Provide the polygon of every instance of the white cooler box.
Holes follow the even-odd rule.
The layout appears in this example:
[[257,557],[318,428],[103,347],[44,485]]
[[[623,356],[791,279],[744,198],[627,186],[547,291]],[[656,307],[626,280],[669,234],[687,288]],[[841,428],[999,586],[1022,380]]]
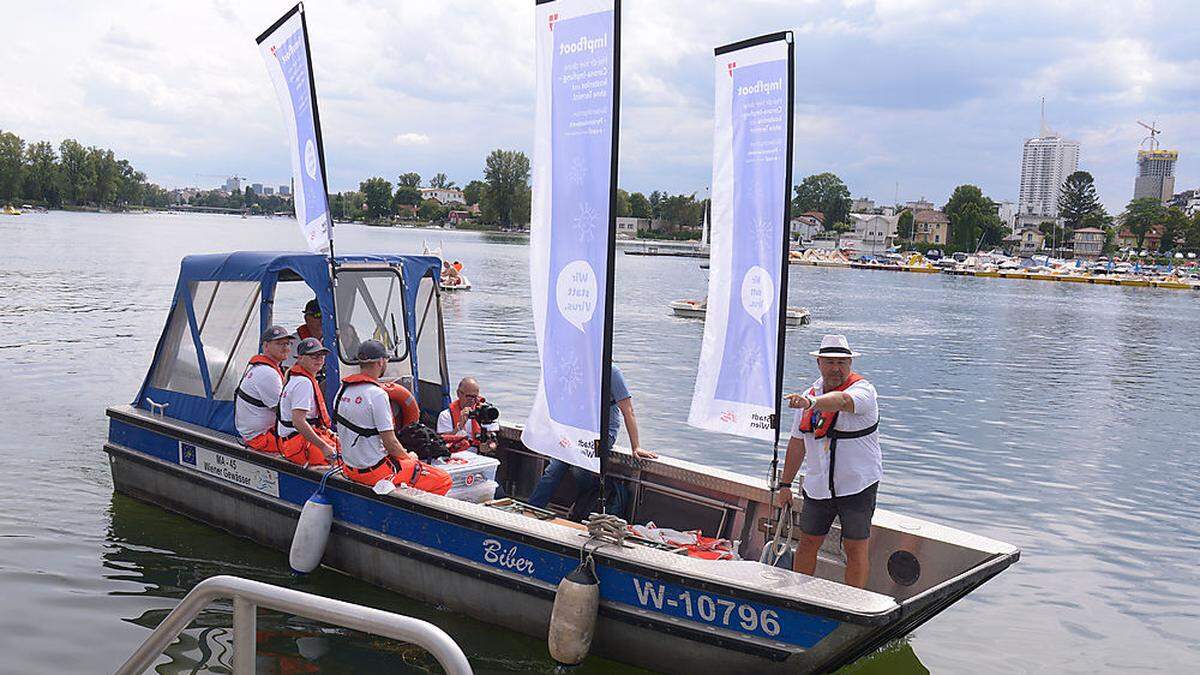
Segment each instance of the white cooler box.
[[432,465],[446,471],[452,478],[452,486],[446,496],[452,498],[478,503],[492,499],[498,487],[495,477],[497,469],[500,463],[498,459],[468,451],[454,453],[449,460],[438,459],[433,461]]

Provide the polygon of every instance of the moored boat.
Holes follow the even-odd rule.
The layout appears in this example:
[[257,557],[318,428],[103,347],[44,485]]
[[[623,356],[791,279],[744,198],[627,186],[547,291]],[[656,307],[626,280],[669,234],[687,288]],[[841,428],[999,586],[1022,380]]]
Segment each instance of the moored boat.
[[[704,319],[707,314],[706,302],[700,300],[676,300],[669,304],[675,316],[683,318]],[[786,313],[786,326],[793,327],[807,325],[810,321],[809,311],[804,307],[788,306]]]
[[[831,671],[909,632],[1018,560],[1019,551],[1008,544],[890,512],[877,510],[872,529],[871,571],[866,590],[841,585],[844,562],[837,535],[828,538],[813,578],[756,562],[772,535],[773,510],[766,481],[679,459],[636,460],[618,447],[610,475],[630,488],[633,522],[648,522],[735,541],[743,560],[705,560],[641,540],[602,545],[592,553],[600,586],[600,609],[592,652],[625,662],[671,672]],[[324,343],[331,351],[324,388],[330,399],[357,341],[374,338],[394,347],[386,375],[410,386],[427,421],[449,403],[449,376],[437,279],[440,261],[426,256],[336,256],[336,285],[330,278],[330,259],[318,254],[236,253],[187,257],[183,261],[168,318],[143,385],[132,404],[109,407],[108,456],[116,490],[278,549],[287,549],[304,501],[316,490],[322,474],[244,447],[233,430],[233,393],[262,329],[275,322],[275,292],[286,284],[315,294],[322,312]],[[323,563],[353,576],[480,619],[537,636],[546,635],[556,585],[578,562],[582,545],[592,541],[583,527],[557,517],[562,501],[552,501],[552,511],[527,508],[513,500],[481,504],[405,489],[384,495],[334,476],[325,491],[335,518]],[[546,460],[522,446],[518,427],[502,425],[496,479],[517,499],[529,493]]]

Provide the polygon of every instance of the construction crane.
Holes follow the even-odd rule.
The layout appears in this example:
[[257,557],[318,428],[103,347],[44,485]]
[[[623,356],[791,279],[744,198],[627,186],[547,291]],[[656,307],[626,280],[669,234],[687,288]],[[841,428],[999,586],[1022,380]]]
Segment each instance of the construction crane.
[[1150,133],[1149,137],[1144,138],[1139,147],[1146,145],[1149,140],[1149,150],[1153,151],[1159,149],[1159,143],[1156,137],[1163,130],[1156,128],[1156,122],[1149,124],[1147,124],[1138,119],[1138,124],[1147,129]]

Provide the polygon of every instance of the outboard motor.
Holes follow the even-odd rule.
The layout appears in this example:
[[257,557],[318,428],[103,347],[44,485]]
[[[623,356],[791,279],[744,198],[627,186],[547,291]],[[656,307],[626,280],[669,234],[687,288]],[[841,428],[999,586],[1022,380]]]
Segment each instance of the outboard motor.
[[317,491],[306,501],[297,524],[289,554],[289,565],[295,574],[308,574],[320,565],[330,534],[333,514],[331,504],[324,494],[325,482],[329,476],[340,470],[335,468],[325,474]]
[[594,564],[590,554],[588,558],[562,579],[557,589],[549,626],[548,645],[551,656],[560,664],[569,666],[578,665],[587,657],[594,634],[598,612],[599,584],[594,571]]

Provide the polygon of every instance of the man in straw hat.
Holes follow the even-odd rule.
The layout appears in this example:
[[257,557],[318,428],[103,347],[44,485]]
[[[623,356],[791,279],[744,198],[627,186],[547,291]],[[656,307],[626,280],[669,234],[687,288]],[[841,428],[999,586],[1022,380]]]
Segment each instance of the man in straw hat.
[[800,522],[802,534],[793,565],[794,571],[814,575],[818,551],[836,515],[840,521],[843,547],[846,555],[845,584],[865,588],[869,572],[868,546],[878,483],[882,475],[881,449],[878,440],[878,412],[877,395],[874,386],[852,370],[852,359],[859,354],[851,350],[844,335],[825,335],[818,350],[813,352],[821,375],[804,394],[787,394],[789,407],[797,409],[788,446],[777,499],[781,505],[790,503],[793,497],[792,481],[807,458],[807,468],[802,485],[803,501]]

